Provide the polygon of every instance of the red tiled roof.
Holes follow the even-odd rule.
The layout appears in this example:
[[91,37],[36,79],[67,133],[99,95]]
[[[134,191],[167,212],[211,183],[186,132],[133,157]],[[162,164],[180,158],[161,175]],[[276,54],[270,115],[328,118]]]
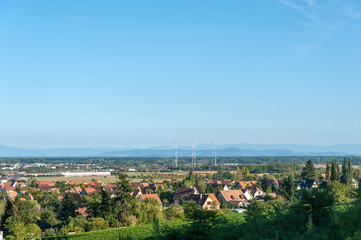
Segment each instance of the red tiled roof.
[[75,210],[75,212],[80,214],[86,217],[87,216],[88,216],[87,210],[86,206],[85,208],[80,208]]
[[159,194],[144,194],[140,195],[141,199],[143,200],[147,198],[151,198],[157,200],[157,202],[161,205],[163,204],[158,195]]
[[15,189],[15,187],[9,186],[3,186],[2,188],[6,191],[14,191]]
[[247,201],[242,190],[230,190],[226,191],[220,191],[221,196],[222,195],[226,202],[238,202]]
[[84,190],[85,190],[87,194],[90,194],[97,191],[93,188],[84,188]]
[[16,192],[7,192],[7,195],[12,199],[13,199],[19,194]]
[[42,185],[47,185],[53,187],[54,187],[56,183],[55,182],[41,181],[37,181],[35,182],[39,184],[39,186]]
[[205,194],[209,196],[210,196],[213,202],[216,202],[217,205],[221,205],[220,204],[218,200],[214,194],[212,193],[208,194]]

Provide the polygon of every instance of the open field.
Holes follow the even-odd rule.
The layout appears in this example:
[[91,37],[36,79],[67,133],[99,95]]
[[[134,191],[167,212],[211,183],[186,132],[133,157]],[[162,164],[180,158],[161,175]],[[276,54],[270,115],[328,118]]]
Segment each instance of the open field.
[[75,177],[77,176],[71,177],[48,176],[46,177],[35,177],[36,180],[43,181],[48,181],[52,182],[61,181],[73,181],[81,183],[82,182],[91,182],[92,179],[94,179],[97,181],[101,181],[105,183],[115,182],[116,181],[116,177],[113,175],[111,176],[87,176]]
[[[171,172],[167,173],[155,172],[127,172],[126,174],[131,177],[129,179],[133,182],[139,182],[143,180],[143,179],[147,179],[146,177],[142,178],[141,175],[146,176],[155,176],[151,179],[156,182],[158,181],[169,180],[169,181],[175,178],[178,179],[182,179],[189,173],[187,172]],[[54,182],[57,181],[65,181],[86,182],[91,182],[92,179],[95,179],[97,181],[101,181],[105,183],[115,182],[117,179],[114,174],[110,176],[78,176],[80,177],[74,176],[69,177],[57,176],[33,177],[37,180]],[[208,173],[206,172],[196,172],[199,173]]]

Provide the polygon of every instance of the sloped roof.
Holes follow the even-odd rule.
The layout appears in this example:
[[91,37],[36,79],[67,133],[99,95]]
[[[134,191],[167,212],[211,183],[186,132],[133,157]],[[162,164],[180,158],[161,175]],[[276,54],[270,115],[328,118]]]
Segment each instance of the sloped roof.
[[75,212],[80,214],[84,216],[88,216],[87,209],[86,207],[82,208],[79,208],[75,210]]
[[217,205],[221,205],[220,204],[218,200],[214,194],[213,193],[209,194],[206,194],[211,197],[212,201],[217,203]]
[[91,194],[92,193],[97,191],[93,188],[84,188],[84,190],[87,194]]
[[15,197],[19,194],[17,192],[13,191],[11,192],[7,192],[7,195],[12,199],[17,198]]
[[6,191],[13,191],[17,188],[10,186],[3,186],[2,189],[4,189]]
[[238,202],[247,201],[247,200],[244,195],[244,192],[241,190],[229,190],[227,191],[220,191],[221,196],[222,195],[226,202]]
[[248,186],[252,186],[258,183],[256,182],[258,181],[241,181],[237,183],[242,187],[240,188],[246,188]]
[[158,195],[159,194],[143,194],[139,196],[141,197],[140,198],[143,200],[145,200],[147,198],[151,198],[157,200],[157,201],[160,205],[164,205],[163,204]]
[[186,196],[193,194],[198,194],[198,190],[195,188],[181,188],[177,189],[177,190],[175,194],[174,199],[175,200],[179,200],[181,197]]

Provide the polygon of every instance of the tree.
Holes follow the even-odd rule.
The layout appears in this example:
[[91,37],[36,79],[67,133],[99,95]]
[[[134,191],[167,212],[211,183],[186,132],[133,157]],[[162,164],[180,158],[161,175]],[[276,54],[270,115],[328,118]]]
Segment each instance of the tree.
[[327,160],[326,164],[326,168],[325,175],[326,181],[329,181],[330,180],[331,172],[331,168]]
[[303,191],[302,194],[300,203],[302,204],[305,212],[312,215],[312,222],[317,226],[325,225],[329,225],[332,221],[332,212],[333,206],[335,201],[333,193],[328,189],[315,189],[315,188],[309,191]]
[[348,168],[348,173],[346,181],[347,184],[350,185],[353,183],[353,168],[351,162],[351,160],[348,161],[347,170]]
[[61,203],[59,215],[59,219],[63,221],[67,220],[70,217],[75,217],[75,210],[78,208],[73,196],[69,191],[68,193],[66,193]]
[[315,168],[315,167],[311,160],[308,160],[304,167],[302,172],[301,175],[303,179],[314,179],[316,175]]
[[220,219],[217,211],[204,211],[199,207],[200,208],[195,208],[194,211],[188,212],[187,217],[190,223],[190,225],[188,229],[187,235],[184,239],[212,239],[211,236],[213,236],[218,223],[219,223]]
[[347,185],[351,185],[352,184],[353,176],[353,171],[351,161],[349,160],[345,157],[342,166],[342,173],[341,177],[340,182]]
[[37,225],[33,223],[28,225],[25,228],[27,234],[29,238],[33,239],[38,238],[40,238],[41,232],[41,230],[38,225]]
[[244,179],[248,178],[250,174],[250,172],[248,168],[247,167],[243,167],[242,170],[242,175]]
[[280,186],[279,190],[282,196],[286,197],[288,200],[293,201],[295,200],[295,196],[296,186],[294,182],[294,179],[292,175],[291,175],[283,181]]
[[164,209],[164,213],[167,219],[170,220],[179,219],[184,217],[184,211],[182,206],[179,205],[175,205],[173,204],[165,210]]
[[206,193],[214,193],[214,189],[211,184],[206,184],[205,194]]
[[154,218],[160,219],[162,217],[162,213],[160,204],[154,199],[150,198],[147,198],[141,202],[140,207],[139,219],[141,223],[150,223],[152,222]]
[[237,166],[236,171],[235,177],[237,181],[240,181],[242,178],[242,172],[240,168],[238,167]]
[[[8,219],[16,214],[16,210],[15,208],[12,200],[8,199],[6,202],[4,213],[1,219],[1,222],[6,224]],[[7,233],[5,228],[4,230],[3,227],[4,229],[4,224],[2,224],[2,229]]]
[[112,200],[113,211],[115,214],[115,218],[120,222],[124,224],[126,223],[128,218],[130,215],[134,215],[135,209],[134,210],[135,205],[135,203],[134,205],[135,200],[129,193],[133,191],[133,189],[127,179],[127,175],[121,172],[116,175],[118,179],[117,184],[116,182],[116,187],[114,188],[115,196]]
[[206,185],[204,181],[205,180],[199,179],[197,182],[197,188],[200,194],[201,192],[201,194],[205,193],[207,185],[206,187]]
[[333,181],[339,181],[339,167],[337,163],[337,159],[332,159],[331,170],[331,175],[330,180]]
[[347,160],[348,159],[344,158],[344,161],[342,165],[342,170],[340,178],[340,182],[344,184],[346,184],[347,174],[348,174],[347,171]]

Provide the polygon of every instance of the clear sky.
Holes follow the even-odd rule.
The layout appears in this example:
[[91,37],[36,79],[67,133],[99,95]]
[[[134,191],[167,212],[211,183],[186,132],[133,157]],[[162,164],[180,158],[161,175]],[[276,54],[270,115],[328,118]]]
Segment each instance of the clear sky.
[[361,143],[361,2],[357,0],[309,0],[159,1],[91,1],[57,0],[47,1],[9,0],[0,2],[0,144],[21,147],[143,147],[173,144],[177,137],[182,145],[189,143],[194,139],[199,143],[210,143],[215,137],[218,143],[289,143],[326,145],[344,143]]

